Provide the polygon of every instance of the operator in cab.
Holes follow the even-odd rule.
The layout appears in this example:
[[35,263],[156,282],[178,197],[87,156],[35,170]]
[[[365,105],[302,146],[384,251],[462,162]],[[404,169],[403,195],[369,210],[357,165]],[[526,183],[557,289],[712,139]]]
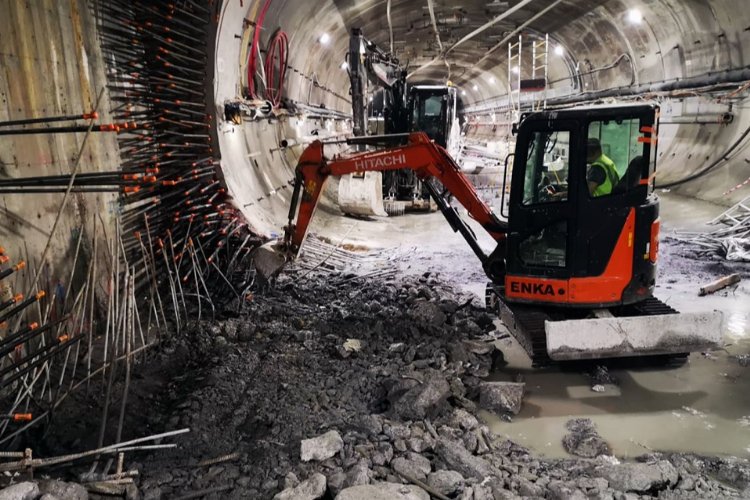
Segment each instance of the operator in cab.
[[592,197],[598,197],[608,195],[612,192],[613,188],[619,183],[619,176],[615,164],[610,158],[603,154],[600,141],[596,138],[589,138],[587,146],[587,163],[589,166],[587,173],[587,181],[589,192]]

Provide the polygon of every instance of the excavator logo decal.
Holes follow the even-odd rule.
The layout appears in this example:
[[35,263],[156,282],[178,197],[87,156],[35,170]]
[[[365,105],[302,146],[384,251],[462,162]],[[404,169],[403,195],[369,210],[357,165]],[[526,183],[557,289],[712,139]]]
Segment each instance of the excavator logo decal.
[[530,283],[514,281],[515,282],[511,282],[511,291],[514,293],[521,293],[537,295],[555,295],[554,287],[550,284],[545,285],[541,283]]
[[401,165],[406,166],[406,154],[395,154],[394,155],[372,158],[366,158],[355,161],[355,169],[358,171],[375,170],[379,170]]

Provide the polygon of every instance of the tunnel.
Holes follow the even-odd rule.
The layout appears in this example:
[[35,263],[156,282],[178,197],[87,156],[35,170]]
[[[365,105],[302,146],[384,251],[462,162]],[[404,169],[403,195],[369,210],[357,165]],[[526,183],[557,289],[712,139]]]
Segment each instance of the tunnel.
[[0,315],[0,498],[106,498],[442,499],[555,498],[744,498],[750,494],[750,326],[750,12],[737,0],[0,0]]

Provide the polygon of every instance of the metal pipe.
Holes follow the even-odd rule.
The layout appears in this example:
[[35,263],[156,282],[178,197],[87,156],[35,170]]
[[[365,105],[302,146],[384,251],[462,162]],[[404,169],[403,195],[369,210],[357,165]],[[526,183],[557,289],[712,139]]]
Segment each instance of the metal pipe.
[[[103,124],[103,125],[56,127],[37,128],[19,129],[4,129],[0,130],[0,136],[7,135],[47,134],[66,133],[86,133],[90,131],[93,132],[117,132],[121,131],[120,125],[114,124]],[[131,126],[127,124],[124,128],[128,128]]]
[[[636,86],[631,85],[548,98],[548,106],[566,106],[609,98],[620,98],[679,91],[686,91],[709,88],[712,90],[744,83],[750,82],[750,66],[747,67],[710,73],[693,77],[641,84]],[[470,114],[480,114],[487,113],[504,108],[505,104],[492,107],[490,106],[484,109],[466,112]]]
[[727,85],[750,81],[750,65],[748,67],[705,74],[700,76],[664,81],[656,83],[649,83],[633,86],[625,86],[597,91],[585,92],[571,96],[566,96],[548,99],[548,105],[561,105],[572,104],[584,101],[608,98],[635,96],[652,93],[659,93],[683,90],[689,90],[718,85]]
[[4,121],[0,122],[0,127],[34,124],[61,121],[72,121],[81,119],[86,120],[93,120],[98,119],[98,113],[93,112],[77,115],[57,116],[28,119],[24,119]]
[[734,119],[734,113],[729,112],[719,114],[695,115],[683,115],[664,118],[659,121],[660,125],[671,124],[706,124],[727,125],[732,123]]

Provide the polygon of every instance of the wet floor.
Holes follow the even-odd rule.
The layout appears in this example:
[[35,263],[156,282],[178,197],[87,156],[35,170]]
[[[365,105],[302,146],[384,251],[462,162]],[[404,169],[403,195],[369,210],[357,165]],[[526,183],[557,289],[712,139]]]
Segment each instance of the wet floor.
[[[613,365],[609,371],[618,381],[618,385],[607,385],[602,393],[592,391],[586,371],[590,366],[572,365],[540,370],[531,369],[529,360],[514,341],[506,340],[501,346],[510,364],[500,373],[492,374],[497,379],[513,380],[520,374],[526,382],[527,393],[521,413],[508,423],[488,413],[483,414],[491,428],[549,457],[567,456],[561,444],[567,420],[579,417],[591,418],[617,456],[635,456],[651,450],[693,452],[706,454],[750,457],[750,367],[742,367],[736,357],[750,354],[750,265],[738,267],[745,280],[736,287],[705,297],[697,297],[698,287],[711,278],[711,273],[692,271],[693,262],[680,260],[667,249],[663,253],[656,296],[678,310],[694,312],[721,310],[725,318],[725,350],[705,354],[693,354],[685,365],[677,368],[642,365]],[[486,280],[476,259],[460,236],[451,232],[441,215],[436,213],[366,221],[323,216],[316,225],[318,230],[345,241],[383,249],[398,256],[403,270],[408,273],[437,272],[454,281],[456,286],[482,297]],[[663,235],[670,235],[679,230],[696,231],[710,228],[704,223],[722,212],[723,207],[662,193]],[[491,251],[492,241],[481,236],[481,228],[476,227],[484,247]]]
[[505,435],[547,456],[554,457],[567,456],[560,442],[565,433],[565,423],[572,418],[584,417],[592,419],[617,456],[635,456],[652,450],[694,452],[706,454],[750,457],[750,368],[742,367],[734,356],[750,353],[750,338],[744,337],[727,337],[727,350],[703,355],[694,353],[683,367],[667,368],[656,366],[610,366],[609,373],[617,379],[618,385],[605,384],[605,392],[593,392],[586,371],[592,367],[579,364],[542,370],[531,370],[528,360],[517,345],[506,344],[502,347],[511,364],[502,373],[494,374],[495,379],[514,379],[520,373],[525,380],[527,391],[522,412],[509,423],[485,412],[483,416],[494,432]]

